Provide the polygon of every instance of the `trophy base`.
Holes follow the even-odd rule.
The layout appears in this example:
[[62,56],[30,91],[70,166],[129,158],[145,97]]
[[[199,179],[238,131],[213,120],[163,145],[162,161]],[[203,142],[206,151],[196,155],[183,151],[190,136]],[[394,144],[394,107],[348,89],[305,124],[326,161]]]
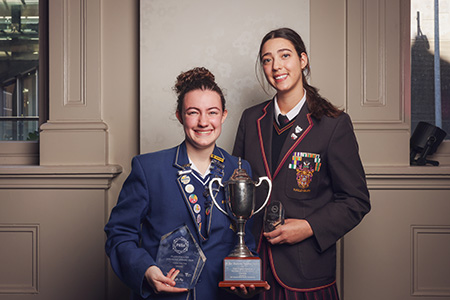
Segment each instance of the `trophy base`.
[[233,287],[231,286],[238,287],[242,284],[246,287],[253,285],[257,288],[265,288],[269,286],[269,284],[265,281],[259,280],[261,281],[223,281],[219,282],[219,287],[226,288]]
[[269,284],[265,281],[261,280],[261,259],[258,257],[226,257],[223,262],[224,266],[224,280],[219,283],[219,287],[227,287],[243,285],[247,287],[253,285],[256,287],[265,287]]

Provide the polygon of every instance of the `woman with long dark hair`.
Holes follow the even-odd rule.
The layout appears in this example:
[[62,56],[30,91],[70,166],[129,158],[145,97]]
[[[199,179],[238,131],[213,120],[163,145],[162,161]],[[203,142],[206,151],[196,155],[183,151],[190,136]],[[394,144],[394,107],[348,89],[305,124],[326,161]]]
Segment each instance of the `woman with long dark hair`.
[[[245,110],[241,118],[232,155],[243,157],[250,163],[254,177],[267,176],[272,180],[273,189],[270,203],[280,202],[285,211],[285,222],[271,231],[263,232],[263,216],[255,216],[253,232],[258,241],[258,250],[263,261],[264,279],[271,285],[271,290],[261,294],[261,299],[339,299],[336,286],[336,242],[359,223],[370,208],[369,196],[363,167],[358,152],[358,147],[350,117],[319,94],[317,89],[306,82],[310,71],[308,54],[301,38],[293,29],[281,28],[264,35],[259,51],[259,63],[267,83],[277,91],[273,98]],[[259,188],[256,201],[263,201],[265,191]]]

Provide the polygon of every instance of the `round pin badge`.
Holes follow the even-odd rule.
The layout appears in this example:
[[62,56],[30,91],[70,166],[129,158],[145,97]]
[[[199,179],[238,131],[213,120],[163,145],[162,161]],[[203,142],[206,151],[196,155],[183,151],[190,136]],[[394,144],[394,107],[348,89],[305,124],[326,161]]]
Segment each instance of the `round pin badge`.
[[190,177],[187,175],[183,175],[180,180],[182,180],[180,181],[184,184],[188,184],[190,181]]
[[194,186],[191,184],[187,184],[185,187],[185,191],[188,193],[190,193],[194,192]]
[[194,204],[198,201],[198,197],[194,194],[191,194],[189,197],[189,199],[190,203]]
[[201,223],[201,221],[202,219],[200,214],[198,214],[197,217],[197,223]]
[[194,207],[194,211],[195,213],[199,213],[201,210],[201,206],[199,204],[195,204]]

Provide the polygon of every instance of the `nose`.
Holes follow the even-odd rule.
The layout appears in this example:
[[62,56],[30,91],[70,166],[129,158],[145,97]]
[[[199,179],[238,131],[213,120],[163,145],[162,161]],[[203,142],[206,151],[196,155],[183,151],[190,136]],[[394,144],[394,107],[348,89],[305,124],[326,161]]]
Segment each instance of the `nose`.
[[202,115],[201,113],[199,117],[198,124],[199,126],[204,127],[208,126],[208,119],[207,115],[202,113]]
[[277,70],[281,69],[282,63],[280,59],[276,58],[273,59],[273,64],[272,66],[273,70]]

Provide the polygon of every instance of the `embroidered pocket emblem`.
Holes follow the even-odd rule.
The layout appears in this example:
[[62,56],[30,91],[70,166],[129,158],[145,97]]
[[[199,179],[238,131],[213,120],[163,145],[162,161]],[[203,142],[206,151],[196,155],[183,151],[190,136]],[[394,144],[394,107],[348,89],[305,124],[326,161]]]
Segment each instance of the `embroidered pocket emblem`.
[[296,169],[296,181],[300,189],[294,189],[294,191],[301,192],[310,192],[310,190],[308,189],[313,177],[314,172],[320,172],[321,163],[321,159],[319,154],[308,153],[300,152],[294,152],[292,158],[292,163],[288,165],[289,169]]
[[297,176],[296,177],[297,182],[298,186],[304,189],[310,188],[309,187],[309,185],[312,179],[314,173],[314,169],[310,169],[310,163],[304,162],[301,168],[297,168],[296,171]]

